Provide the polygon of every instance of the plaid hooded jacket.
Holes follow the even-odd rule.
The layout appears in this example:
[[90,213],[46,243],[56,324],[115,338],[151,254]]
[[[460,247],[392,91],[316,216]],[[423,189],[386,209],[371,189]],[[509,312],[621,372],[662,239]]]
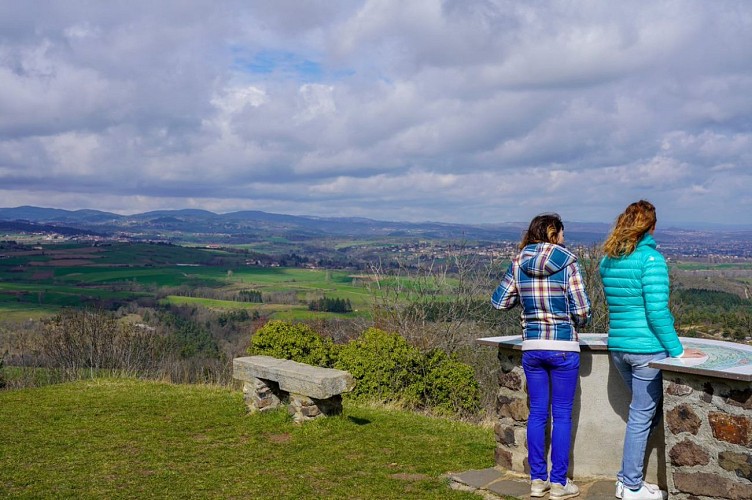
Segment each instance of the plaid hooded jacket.
[[590,301],[586,293],[575,255],[562,246],[549,243],[539,243],[526,246],[513,260],[492,297],[492,305],[498,309],[510,309],[519,303],[522,307],[521,322],[523,329],[523,350],[548,350],[579,351],[579,340],[575,327],[584,326],[590,319]]

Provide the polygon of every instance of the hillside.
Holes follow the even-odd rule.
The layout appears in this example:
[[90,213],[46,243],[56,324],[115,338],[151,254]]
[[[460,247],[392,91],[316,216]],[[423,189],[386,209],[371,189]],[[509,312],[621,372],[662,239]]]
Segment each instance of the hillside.
[[[413,222],[383,221],[352,217],[337,217],[331,218],[277,214],[258,211],[244,211],[221,214],[195,209],[154,211],[126,216],[94,210],[71,211],[27,206],[12,208],[0,208],[0,240],[4,232],[6,239],[15,233],[56,234],[79,239],[114,239],[132,241],[156,241],[186,244],[252,245],[262,253],[272,246],[273,252],[306,252],[305,245],[314,245],[335,255],[340,242],[358,241],[395,243],[418,242],[477,244],[495,244],[501,242],[517,242],[526,228],[526,222],[507,222],[492,224],[454,224],[438,222]],[[702,229],[659,226],[656,236],[665,254],[693,258],[739,257],[752,259],[752,227],[743,223]],[[571,245],[593,245],[602,242],[610,228],[610,224],[604,223],[565,221],[567,243]]]
[[[454,224],[438,222],[415,222],[381,221],[364,218],[344,217],[329,218],[268,213],[261,211],[244,211],[219,214],[203,210],[160,210],[126,216],[93,210],[83,210],[71,211],[27,206],[12,208],[0,208],[0,221],[11,221],[46,225],[113,235],[119,233],[139,234],[154,237],[173,239],[205,237],[210,234],[213,241],[220,237],[237,242],[250,242],[272,237],[281,237],[293,240],[303,240],[330,237],[369,238],[383,237],[435,239],[440,240],[517,241],[526,227],[526,223],[520,222],[475,225],[471,224]],[[609,229],[608,224],[567,222],[567,234],[570,239],[586,243],[600,241]]]

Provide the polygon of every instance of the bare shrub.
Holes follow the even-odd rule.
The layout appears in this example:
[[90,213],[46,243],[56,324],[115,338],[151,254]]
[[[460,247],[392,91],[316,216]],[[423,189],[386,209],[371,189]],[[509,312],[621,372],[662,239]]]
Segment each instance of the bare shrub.
[[499,370],[496,349],[478,345],[476,339],[485,337],[520,334],[519,315],[499,312],[491,306],[490,297],[506,269],[506,264],[495,260],[484,260],[463,245],[458,245],[444,262],[428,261],[416,266],[399,265],[385,270],[381,265],[373,265],[371,269],[372,278],[369,284],[372,296],[374,326],[383,330],[398,332],[412,345],[424,352],[437,349],[456,356],[458,360],[473,367],[481,390],[481,404],[485,412],[492,411],[498,387],[497,375]]
[[83,310],[69,309],[60,313],[45,323],[43,335],[39,340],[46,367],[61,369],[67,379],[78,377],[84,371],[88,370],[90,376],[104,370],[118,371],[133,375],[155,372],[171,355],[166,338],[154,334],[151,330],[139,327],[130,323],[118,322],[114,315],[100,310]]
[[581,332],[587,332],[608,333],[609,321],[608,308],[599,269],[600,262],[604,255],[601,245],[595,244],[587,247],[578,247],[574,249],[585,284],[585,288],[591,303],[591,310],[592,318],[590,323],[585,327],[581,329]]
[[376,326],[388,331],[398,331],[413,345],[425,350],[439,348],[451,354],[464,346],[473,344],[477,337],[505,334],[510,325],[506,318],[493,309],[490,303],[490,295],[497,283],[494,278],[496,263],[480,261],[477,257],[460,247],[452,253],[451,258],[445,263],[430,261],[415,267],[400,265],[395,269],[384,269],[379,266],[373,266],[371,272],[375,278],[369,284],[373,299],[373,318]]

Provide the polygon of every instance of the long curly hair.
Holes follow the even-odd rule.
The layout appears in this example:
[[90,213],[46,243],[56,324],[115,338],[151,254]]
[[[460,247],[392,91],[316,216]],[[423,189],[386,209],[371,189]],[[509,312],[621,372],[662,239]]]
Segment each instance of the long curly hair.
[[649,202],[645,200],[640,200],[629,205],[624,212],[619,215],[613,228],[605,241],[603,248],[606,255],[613,258],[623,257],[631,254],[635,249],[638,243],[646,233],[655,227],[657,219],[655,207]]
[[558,234],[565,228],[559,215],[555,213],[548,213],[535,216],[530,223],[528,230],[523,233],[522,239],[518,249],[522,250],[526,245],[540,243],[557,243]]

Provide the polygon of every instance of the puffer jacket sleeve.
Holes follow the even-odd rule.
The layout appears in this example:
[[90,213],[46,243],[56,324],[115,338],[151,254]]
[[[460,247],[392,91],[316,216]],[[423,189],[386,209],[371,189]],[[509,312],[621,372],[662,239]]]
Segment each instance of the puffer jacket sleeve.
[[660,342],[671,357],[678,357],[682,355],[683,349],[674,327],[674,319],[669,309],[669,278],[667,265],[663,257],[657,252],[651,252],[644,261],[642,273],[643,297],[648,324]]

